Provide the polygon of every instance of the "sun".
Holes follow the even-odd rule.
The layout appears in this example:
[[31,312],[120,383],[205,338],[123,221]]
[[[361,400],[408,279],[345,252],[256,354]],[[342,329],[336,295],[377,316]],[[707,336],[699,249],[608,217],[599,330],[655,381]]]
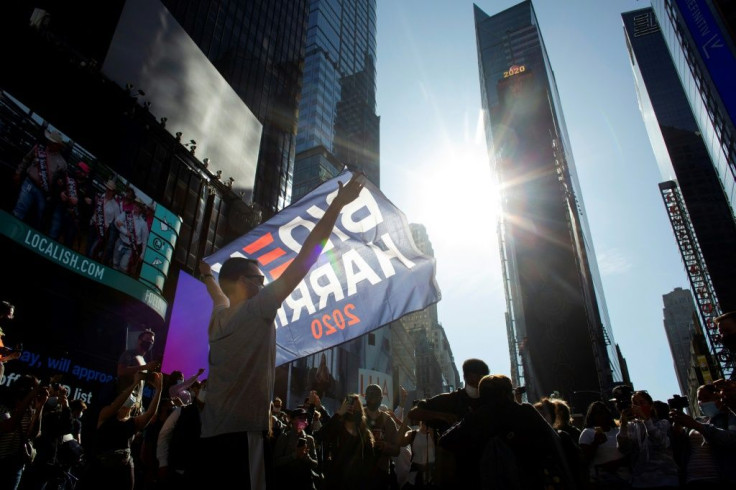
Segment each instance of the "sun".
[[426,225],[431,234],[432,242],[457,239],[458,233],[462,233],[474,240],[487,243],[491,238],[495,244],[496,227],[501,211],[501,204],[495,177],[491,170],[485,141],[477,138],[444,145],[433,154],[430,161],[425,162],[425,171],[418,179],[417,185],[413,190],[422,206],[418,209],[417,220]]

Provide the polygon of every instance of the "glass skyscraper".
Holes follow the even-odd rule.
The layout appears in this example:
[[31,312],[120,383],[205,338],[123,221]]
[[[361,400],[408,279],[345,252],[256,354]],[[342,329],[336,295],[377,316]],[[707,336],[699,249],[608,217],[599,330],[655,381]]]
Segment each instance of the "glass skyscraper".
[[731,0],[652,0],[652,6],[664,39],[706,147],[723,187],[733,213],[736,214],[736,89],[736,3]]
[[571,402],[576,413],[584,412],[591,400],[608,397],[614,384],[624,380],[608,315],[573,158],[554,77],[531,1],[524,1],[491,17],[475,5],[475,20],[481,91],[487,143],[492,165],[500,185],[502,212],[499,225],[499,238],[507,306],[507,328],[513,381],[517,385],[526,385],[530,399],[538,399],[556,391]]
[[376,114],[376,0],[310,0],[305,64],[299,114],[292,200],[296,200],[321,183],[335,176],[347,164],[351,169],[363,172],[377,187],[380,183],[379,158],[379,118]]
[[[720,313],[736,309],[736,283],[732,280],[736,273],[736,256],[732,253],[736,246],[736,223],[727,196],[699,126],[653,10],[647,8],[621,14],[642,114],[664,182],[660,185],[668,212],[673,220],[674,232],[702,319],[716,359],[727,353],[718,342],[712,319]],[[689,232],[680,226],[685,220],[693,234],[683,244],[682,235]],[[682,197],[683,209],[679,211],[678,196]],[[691,249],[697,250],[695,255],[691,261]]]

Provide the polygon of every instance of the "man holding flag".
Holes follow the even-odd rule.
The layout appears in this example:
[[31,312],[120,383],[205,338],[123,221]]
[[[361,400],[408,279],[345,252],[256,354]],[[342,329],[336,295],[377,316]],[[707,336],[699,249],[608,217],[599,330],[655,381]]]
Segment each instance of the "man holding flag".
[[265,489],[266,473],[263,433],[269,429],[269,409],[274,383],[276,359],[276,331],[274,321],[280,306],[304,278],[318,259],[343,207],[358,198],[363,188],[364,176],[355,174],[346,185],[339,183],[339,190],[322,217],[310,232],[297,255],[280,276],[264,286],[264,277],[259,269],[257,261],[240,257],[230,257],[221,265],[217,282],[208,263],[201,262],[200,269],[214,306],[208,329],[209,349],[209,370],[206,399],[202,413],[201,458],[198,471],[203,471],[201,483],[214,484],[216,488],[232,485],[240,488]]

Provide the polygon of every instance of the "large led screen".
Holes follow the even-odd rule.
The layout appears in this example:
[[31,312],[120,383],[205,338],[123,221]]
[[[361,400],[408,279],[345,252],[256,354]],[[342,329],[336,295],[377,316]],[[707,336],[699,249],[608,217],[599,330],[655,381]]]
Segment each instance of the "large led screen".
[[53,262],[88,278],[119,290],[144,302],[165,319],[168,304],[161,296],[181,225],[181,218],[162,206],[65,134],[62,128],[56,128],[40,115],[7,92],[0,89],[0,159],[3,163],[3,188],[0,215],[0,232],[14,241]]
[[182,143],[191,145],[193,139],[197,156],[202,160],[207,157],[211,172],[222,171],[222,180],[234,179],[233,188],[247,200],[252,197],[262,126],[258,120],[183,29],[160,2],[149,0],[127,0],[102,67],[103,73],[122,87],[131,86],[134,93],[141,89],[146,94],[138,98],[143,103],[150,103],[150,111],[158,118],[166,118],[166,128],[172,135],[181,132]]

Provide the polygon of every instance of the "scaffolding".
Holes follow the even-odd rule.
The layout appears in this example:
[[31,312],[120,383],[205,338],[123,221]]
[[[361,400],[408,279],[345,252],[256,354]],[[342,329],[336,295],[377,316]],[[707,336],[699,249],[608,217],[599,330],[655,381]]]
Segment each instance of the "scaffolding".
[[701,251],[688,212],[676,181],[667,181],[659,184],[660,190],[682,258],[696,302],[698,312],[705,328],[705,336],[709,351],[719,371],[715,376],[730,378],[734,368],[734,360],[729,350],[723,346],[714,321],[722,312],[705,262]]

